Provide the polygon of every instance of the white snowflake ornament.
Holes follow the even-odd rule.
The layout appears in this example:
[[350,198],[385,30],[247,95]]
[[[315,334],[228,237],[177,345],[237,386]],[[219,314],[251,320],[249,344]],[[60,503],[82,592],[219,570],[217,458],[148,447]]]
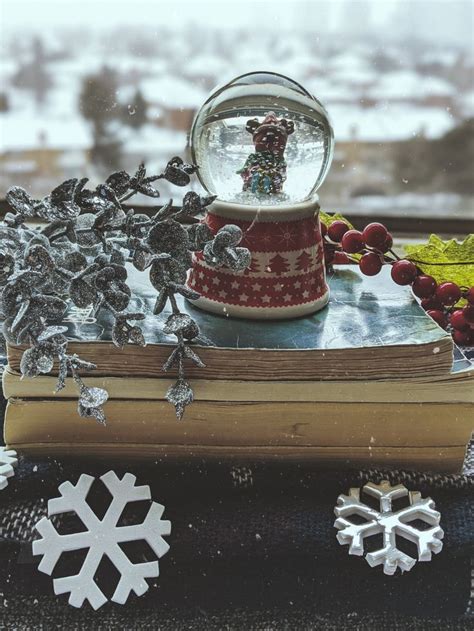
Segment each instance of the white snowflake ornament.
[[[440,513],[435,510],[435,504],[431,498],[422,498],[421,493],[409,490],[403,485],[392,486],[386,479],[379,484],[367,483],[361,491],[379,500],[379,511],[372,508],[360,500],[360,488],[351,488],[348,495],[339,495],[334,511],[337,518],[334,525],[338,530],[337,539],[341,545],[349,545],[349,554],[364,556],[371,567],[383,564],[383,572],[388,575],[393,575],[399,567],[401,571],[409,571],[417,561],[397,548],[396,537],[401,537],[417,545],[418,553],[418,561],[430,561],[433,553],[441,552],[444,533],[440,526]],[[383,534],[383,546],[376,551],[364,553],[364,538],[379,534]],[[407,495],[409,499],[409,505],[396,511],[392,511],[392,501]],[[413,524],[420,520],[425,524],[422,530]],[[353,516],[359,521],[361,517],[365,522],[359,523],[350,520]]]
[[5,448],[7,447],[0,446],[0,490],[4,489],[8,484],[8,478],[14,476],[14,468],[18,463],[16,451]]
[[153,501],[143,523],[134,525],[116,526],[124,509],[129,502],[151,499],[150,486],[135,486],[136,477],[128,472],[120,479],[112,470],[99,478],[113,497],[103,519],[99,519],[87,502],[87,496],[95,478],[82,473],[76,485],[68,481],[58,486],[61,496],[48,501],[48,516],[74,511],[86,527],[86,531],[60,535],[49,518],[44,517],[35,525],[42,538],[33,542],[33,554],[43,556],[38,568],[42,572],[51,575],[61,555],[69,551],[89,549],[79,574],[53,579],[54,594],[70,593],[69,604],[75,607],[81,607],[86,599],[95,610],[102,606],[108,600],[94,580],[95,574],[104,555],[114,564],[120,575],[120,579],[111,600],[123,605],[133,590],[137,596],[143,595],[150,587],[145,579],[159,576],[159,562],[132,563],[119,544],[126,542],[145,540],[159,559],[169,550],[169,545],[162,537],[171,533],[171,522],[161,519],[165,507]]

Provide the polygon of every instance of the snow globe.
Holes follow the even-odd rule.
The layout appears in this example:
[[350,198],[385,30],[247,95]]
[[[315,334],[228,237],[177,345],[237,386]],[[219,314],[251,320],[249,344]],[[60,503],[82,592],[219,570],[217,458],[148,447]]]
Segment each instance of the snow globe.
[[187,284],[201,295],[194,303],[198,307],[217,313],[244,318],[291,318],[315,312],[327,304],[329,296],[325,273],[317,191],[326,176],[333,154],[333,131],[326,111],[320,102],[298,83],[280,74],[269,72],[252,72],[238,77],[212,93],[197,113],[191,132],[191,150],[201,184],[211,194],[216,196],[204,221],[214,234],[225,225],[234,224],[243,232],[239,246],[247,247],[252,257],[246,270],[237,272],[224,266],[216,270],[207,265],[203,253],[196,254]]

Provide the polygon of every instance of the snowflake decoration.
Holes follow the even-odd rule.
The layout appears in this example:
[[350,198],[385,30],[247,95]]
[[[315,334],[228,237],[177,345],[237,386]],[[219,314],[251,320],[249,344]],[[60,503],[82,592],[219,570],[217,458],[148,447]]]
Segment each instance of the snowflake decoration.
[[1,446],[0,449],[0,490],[4,489],[8,484],[7,478],[14,476],[14,467],[18,464],[17,455],[14,450],[10,450],[5,447]]
[[53,579],[54,594],[70,593],[69,604],[75,607],[81,607],[86,599],[95,610],[102,606],[108,600],[94,580],[95,574],[104,555],[108,557],[120,574],[120,579],[112,597],[113,602],[125,604],[132,590],[138,596],[144,595],[149,586],[145,579],[159,576],[159,561],[133,564],[119,545],[125,542],[145,540],[159,559],[168,551],[169,545],[162,537],[171,533],[171,522],[161,519],[165,507],[153,501],[147,515],[140,525],[116,526],[124,509],[129,502],[151,499],[150,486],[135,486],[136,477],[128,472],[120,479],[112,470],[99,478],[113,496],[104,518],[100,520],[87,502],[87,497],[95,478],[82,473],[76,485],[68,481],[58,486],[61,496],[48,501],[48,516],[74,511],[86,526],[86,531],[60,535],[49,518],[44,517],[35,525],[42,538],[33,542],[33,554],[43,556],[38,568],[42,572],[51,575],[61,555],[69,551],[89,549],[79,574]]
[[[417,561],[397,548],[396,537],[401,537],[416,544],[418,549],[418,561],[431,561],[432,553],[439,554],[443,545],[441,540],[444,534],[440,526],[440,513],[435,510],[435,504],[431,498],[423,498],[418,491],[410,491],[403,485],[392,486],[384,479],[379,485],[369,482],[361,490],[368,495],[377,499],[379,503],[379,510],[373,509],[360,500],[360,488],[351,488],[348,495],[339,495],[334,511],[337,518],[334,525],[338,530],[337,539],[341,545],[349,545],[349,554],[363,556],[364,552],[364,538],[383,533],[383,547],[373,552],[365,552],[365,558],[371,567],[383,564],[384,574],[393,575],[399,567],[402,572],[410,570]],[[410,505],[397,511],[392,510],[392,501],[408,496]],[[418,521],[424,522],[424,529],[420,529],[413,525]],[[350,520],[355,517],[364,519],[364,523],[356,523]]]

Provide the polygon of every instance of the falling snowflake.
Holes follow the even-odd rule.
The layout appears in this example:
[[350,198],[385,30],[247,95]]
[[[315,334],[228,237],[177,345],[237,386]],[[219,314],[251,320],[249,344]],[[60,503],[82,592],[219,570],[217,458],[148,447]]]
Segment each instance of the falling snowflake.
[[60,535],[49,518],[44,517],[35,525],[42,538],[33,542],[33,554],[43,556],[38,569],[50,576],[63,553],[76,550],[89,549],[79,574],[53,579],[54,594],[70,593],[69,604],[80,608],[86,599],[95,610],[100,607],[108,600],[94,579],[104,554],[114,564],[120,575],[120,579],[111,600],[124,605],[133,590],[137,596],[143,595],[149,588],[146,578],[158,577],[159,573],[158,561],[133,564],[121,547],[121,543],[145,540],[159,559],[168,551],[169,546],[162,536],[171,533],[171,522],[161,519],[165,507],[153,501],[143,523],[117,527],[118,521],[124,509],[129,502],[152,499],[149,486],[135,486],[136,477],[128,472],[120,480],[112,470],[99,478],[113,496],[104,518],[100,520],[87,502],[87,497],[95,478],[82,473],[76,485],[68,481],[58,486],[61,496],[48,501],[48,516],[74,511],[82,521],[87,530],[70,534]]
[[[440,527],[440,513],[435,510],[435,504],[431,498],[422,498],[418,491],[410,491],[403,485],[392,486],[384,479],[379,485],[369,482],[363,487],[362,492],[376,499],[379,504],[379,511],[372,508],[360,500],[360,488],[351,488],[348,495],[339,495],[334,511],[337,518],[334,525],[338,530],[337,539],[341,545],[349,545],[349,554],[363,556],[364,552],[364,538],[382,533],[383,537],[383,546],[378,550],[365,553],[365,558],[371,567],[383,564],[385,574],[393,575],[399,567],[402,572],[410,570],[417,561],[397,547],[397,537],[401,537],[417,545],[418,553],[418,561],[430,561],[433,553],[438,554],[442,548],[443,531]],[[393,500],[409,496],[409,505],[399,510],[392,510]],[[416,526],[422,522],[422,530]]]
[[7,478],[14,476],[14,467],[18,464],[17,455],[15,451],[7,449],[6,447],[0,446],[0,490],[4,489],[8,484]]

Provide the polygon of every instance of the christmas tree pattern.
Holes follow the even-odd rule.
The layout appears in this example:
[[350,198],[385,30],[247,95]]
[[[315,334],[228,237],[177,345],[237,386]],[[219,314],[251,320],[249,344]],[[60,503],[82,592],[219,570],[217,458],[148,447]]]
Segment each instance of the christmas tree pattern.
[[287,259],[283,257],[279,254],[277,254],[272,258],[270,260],[268,266],[269,271],[273,273],[287,273],[289,270],[289,264]]
[[313,261],[311,255],[307,251],[303,250],[296,260],[296,270],[301,271],[307,272],[312,265]]
[[254,273],[259,273],[261,272],[258,258],[253,256],[252,255],[251,263],[249,267],[245,270],[245,274]]

